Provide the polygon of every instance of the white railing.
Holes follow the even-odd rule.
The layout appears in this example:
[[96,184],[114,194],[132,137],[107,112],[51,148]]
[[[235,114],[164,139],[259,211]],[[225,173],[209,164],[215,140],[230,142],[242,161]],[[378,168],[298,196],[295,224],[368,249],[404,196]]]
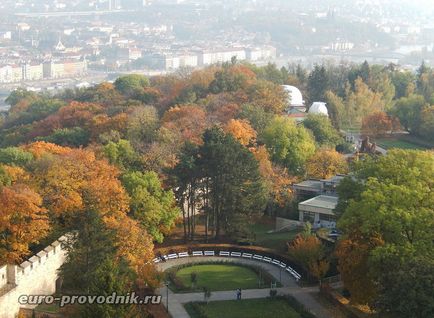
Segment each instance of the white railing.
[[178,258],[192,257],[199,256],[218,256],[243,258],[247,258],[272,264],[277,266],[283,269],[293,276],[296,281],[300,280],[302,276],[291,267],[283,262],[276,259],[272,259],[268,257],[256,254],[253,255],[249,253],[239,252],[219,251],[218,254],[214,251],[193,251],[191,254],[187,252],[174,253],[154,258],[153,261],[154,263],[158,263],[162,261],[166,261]]

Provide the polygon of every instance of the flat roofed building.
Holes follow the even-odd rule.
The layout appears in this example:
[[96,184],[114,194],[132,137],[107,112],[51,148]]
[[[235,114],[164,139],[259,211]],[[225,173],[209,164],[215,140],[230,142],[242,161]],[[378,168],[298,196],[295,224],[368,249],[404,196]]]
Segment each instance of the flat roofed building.
[[336,217],[334,211],[337,205],[338,201],[338,197],[332,196],[320,195],[315,197],[299,203],[298,207],[299,209],[299,221],[304,222],[310,222],[314,228],[324,227],[333,228],[336,226]]
[[339,174],[327,179],[309,179],[296,184],[292,186],[296,193],[300,197],[309,197],[322,194],[327,195],[336,196],[336,188],[339,183],[342,179],[347,176]]

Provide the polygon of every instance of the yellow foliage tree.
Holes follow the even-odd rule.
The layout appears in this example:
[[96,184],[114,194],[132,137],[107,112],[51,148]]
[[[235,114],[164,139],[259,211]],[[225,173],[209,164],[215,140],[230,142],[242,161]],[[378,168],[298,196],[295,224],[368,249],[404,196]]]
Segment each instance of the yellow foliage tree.
[[306,168],[308,176],[314,178],[322,179],[326,179],[331,177],[337,174],[342,174],[347,173],[348,169],[348,165],[343,155],[331,149],[320,149],[308,160]]

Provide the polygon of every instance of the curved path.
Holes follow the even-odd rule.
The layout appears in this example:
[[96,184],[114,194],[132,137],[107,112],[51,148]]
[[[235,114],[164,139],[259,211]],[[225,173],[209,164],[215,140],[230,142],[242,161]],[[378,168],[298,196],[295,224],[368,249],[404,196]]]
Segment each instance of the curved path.
[[[161,271],[165,271],[169,268],[185,264],[192,264],[206,262],[219,262],[223,261],[260,267],[265,270],[274,277],[276,281],[280,281],[283,287],[277,289],[279,295],[289,294],[294,297],[314,314],[319,318],[329,318],[333,317],[333,313],[317,301],[312,295],[312,293],[318,292],[318,287],[303,288],[297,285],[294,279],[284,270],[274,265],[250,259],[214,256],[201,256],[193,257],[181,258],[170,260],[156,264],[157,268]],[[203,293],[173,293],[169,288],[169,312],[173,318],[190,318],[183,305],[183,304],[194,301],[204,301]],[[247,299],[264,298],[269,296],[269,289],[249,289],[243,290],[243,299]],[[236,299],[236,295],[235,291],[216,291],[211,294],[210,301],[227,300],[232,300]],[[166,307],[166,287],[162,287],[156,292],[162,295],[162,301]]]

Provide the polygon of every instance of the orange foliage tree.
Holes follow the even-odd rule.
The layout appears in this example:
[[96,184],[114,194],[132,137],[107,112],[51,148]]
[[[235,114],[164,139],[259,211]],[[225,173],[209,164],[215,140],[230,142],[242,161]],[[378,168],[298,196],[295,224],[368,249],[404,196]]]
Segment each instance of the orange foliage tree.
[[180,141],[186,141],[188,140],[199,145],[202,141],[202,135],[207,125],[206,114],[204,110],[200,107],[195,105],[180,105],[175,107],[174,107],[165,112],[162,119],[162,126],[174,133],[178,137]]
[[37,242],[47,234],[49,222],[48,221],[47,210],[42,207],[42,198],[34,191],[27,186],[22,184],[15,184],[9,187],[4,187],[0,189],[0,263],[13,263],[21,261],[24,256],[29,252],[29,245]]
[[364,117],[362,121],[362,132],[367,135],[375,137],[380,137],[385,135],[393,130],[396,126],[396,120],[394,120],[384,112],[378,111]]
[[272,164],[269,153],[265,146],[260,146],[251,150],[259,164],[259,170],[261,175],[264,180],[270,195],[270,197],[274,203],[281,207],[285,206],[285,205],[291,201],[293,192],[291,186],[295,179],[289,175],[286,169]]
[[250,124],[248,120],[238,119],[231,119],[226,125],[224,130],[228,133],[232,134],[243,146],[252,145],[256,142],[256,138],[257,134]]
[[304,235],[298,235],[292,242],[288,244],[288,251],[289,255],[293,258],[309,273],[318,279],[321,279],[326,273],[328,269],[328,262],[325,258],[325,252],[324,247],[321,242],[316,236],[308,234]]
[[347,238],[340,240],[335,251],[335,253],[339,260],[338,269],[341,275],[343,281],[346,287],[351,293],[351,298],[353,302],[364,304],[368,303],[376,297],[377,289],[373,280],[369,275],[369,271],[370,267],[368,261],[370,255],[374,248],[383,245],[384,241],[378,236],[366,237],[357,231],[353,231]]

